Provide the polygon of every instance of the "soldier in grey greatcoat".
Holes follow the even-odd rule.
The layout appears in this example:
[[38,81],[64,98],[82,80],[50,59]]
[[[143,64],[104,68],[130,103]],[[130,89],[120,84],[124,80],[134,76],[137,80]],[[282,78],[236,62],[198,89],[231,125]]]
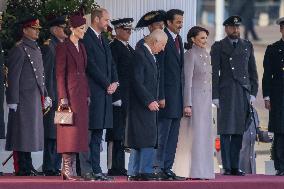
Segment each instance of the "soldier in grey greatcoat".
[[240,30],[241,18],[238,16],[230,16],[223,24],[228,37],[214,43],[211,49],[212,75],[212,94],[213,102],[218,108],[218,134],[220,134],[222,163],[224,171],[224,175],[246,175],[239,168],[239,156],[242,145],[243,134],[246,129],[246,122],[249,116],[249,106],[255,99],[258,89],[258,79],[254,54],[252,44],[248,41],[240,38]]
[[15,175],[24,176],[34,175],[34,170],[32,165],[31,152],[39,151],[43,150],[43,107],[41,106],[47,107],[47,98],[44,99],[45,84],[44,83],[44,70],[41,51],[37,44],[36,40],[38,39],[40,26],[38,19],[32,17],[21,22],[23,36],[21,41],[17,43],[15,47],[10,52],[8,60],[8,77],[7,102],[9,109],[8,125],[7,130],[6,150],[11,151],[17,151],[19,170]]
[[[48,25],[51,36],[50,39],[45,42],[42,48],[43,60],[44,69],[47,93],[51,98],[54,105],[58,104],[56,74],[55,69],[56,47],[59,43],[64,41],[67,36],[64,31],[66,27],[66,22],[64,17],[57,17],[50,21],[49,21]],[[57,153],[56,144],[56,126],[54,123],[54,118],[57,107],[53,106],[48,113],[44,116],[43,120],[44,124],[44,143],[43,160],[43,164],[42,168],[45,175],[48,176],[53,176],[60,175],[61,161],[61,155]]]

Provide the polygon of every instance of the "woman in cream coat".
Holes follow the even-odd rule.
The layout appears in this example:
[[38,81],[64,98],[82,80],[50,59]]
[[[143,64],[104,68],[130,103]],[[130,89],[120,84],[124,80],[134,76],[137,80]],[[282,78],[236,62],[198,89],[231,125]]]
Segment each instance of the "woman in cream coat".
[[212,76],[212,70],[210,62],[210,55],[206,50],[208,31],[204,28],[198,26],[194,26],[188,31],[187,38],[188,43],[184,47],[189,50],[185,54],[185,59],[184,70],[185,76],[184,99],[184,116],[181,121],[178,143],[174,167],[174,172],[178,175],[192,179],[215,179],[214,168],[213,140],[212,125],[212,86],[211,82]]

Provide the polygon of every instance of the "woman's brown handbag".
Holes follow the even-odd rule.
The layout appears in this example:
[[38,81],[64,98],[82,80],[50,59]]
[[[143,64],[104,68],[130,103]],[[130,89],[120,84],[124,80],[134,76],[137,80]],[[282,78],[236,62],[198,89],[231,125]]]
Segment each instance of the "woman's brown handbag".
[[57,111],[55,111],[54,123],[57,124],[69,126],[67,125],[73,125],[73,112],[72,112],[70,107],[69,106],[67,110],[64,110],[60,107],[62,106],[59,106]]

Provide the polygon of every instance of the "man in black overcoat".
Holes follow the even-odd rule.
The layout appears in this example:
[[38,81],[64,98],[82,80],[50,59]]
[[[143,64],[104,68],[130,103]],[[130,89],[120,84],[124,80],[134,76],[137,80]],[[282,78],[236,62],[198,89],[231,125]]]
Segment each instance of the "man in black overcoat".
[[277,171],[276,175],[284,176],[284,88],[283,84],[284,64],[284,17],[278,19],[276,23],[280,26],[280,32],[282,36],[280,40],[268,46],[265,53],[263,63],[264,71],[262,80],[262,84],[263,96],[265,104],[265,108],[269,110],[269,123],[268,127],[269,131],[274,133],[273,148],[274,167]]
[[117,68],[118,77],[120,84],[117,91],[113,94],[113,129],[107,129],[106,138],[107,143],[108,141],[108,148],[107,152],[108,156],[108,174],[115,176],[122,175],[126,175],[125,163],[124,142],[124,134],[126,122],[126,115],[129,102],[130,69],[130,65],[134,55],[134,50],[128,43],[131,34],[133,18],[124,18],[113,20],[111,23],[114,27],[116,33],[116,37],[114,39],[110,44],[112,55]]
[[[110,179],[103,174],[100,165],[100,146],[102,141],[103,129],[113,128],[113,118],[112,95],[116,90],[119,84],[117,75],[116,66],[113,60],[108,41],[104,35],[100,34],[104,31],[107,31],[107,27],[109,23],[110,17],[108,11],[102,8],[99,8],[92,11],[91,16],[91,24],[84,36],[83,42],[85,46],[87,54],[87,67],[86,72],[89,79],[89,85],[91,96],[91,101],[89,107],[89,112],[90,148],[90,159],[92,170],[85,171],[85,166],[81,167],[82,176],[87,179],[91,177],[97,180],[108,180]],[[81,164],[90,160],[85,160],[80,158]],[[89,171],[92,171],[91,175]]]
[[247,120],[249,119],[249,107],[255,99],[258,91],[258,79],[253,47],[250,41],[240,39],[240,30],[241,18],[238,16],[231,16],[223,22],[227,36],[220,41],[216,41],[211,48],[212,76],[212,94],[213,102],[218,108],[218,121],[217,130],[220,135],[221,145],[221,152],[224,175],[244,175],[246,174],[239,169],[239,157],[242,144],[243,133],[246,131]]
[[154,55],[164,49],[167,41],[167,36],[162,30],[158,29],[145,38],[145,43],[141,47],[136,49],[133,61],[131,67],[131,74],[130,95],[128,116],[127,117],[128,123],[126,127],[126,131],[125,146],[131,148],[131,152],[133,155],[133,175],[139,175],[139,179],[146,181],[159,179],[156,174],[154,174],[153,166],[154,156],[154,149],[157,144],[158,135],[157,122],[157,111],[159,111],[158,97],[159,85],[159,69]]
[[48,176],[53,176],[60,175],[61,161],[61,155],[57,153],[56,146],[56,125],[54,124],[54,120],[55,112],[57,108],[58,101],[57,92],[57,85],[55,67],[56,61],[55,56],[56,58],[56,48],[57,44],[64,41],[64,40],[68,36],[63,32],[66,27],[66,22],[64,17],[56,17],[49,21],[47,26],[50,31],[50,39],[47,40],[42,47],[43,61],[46,83],[47,92],[51,98],[54,106],[50,108],[49,112],[43,117],[44,125],[44,143],[43,160],[43,164],[42,168],[45,175]]

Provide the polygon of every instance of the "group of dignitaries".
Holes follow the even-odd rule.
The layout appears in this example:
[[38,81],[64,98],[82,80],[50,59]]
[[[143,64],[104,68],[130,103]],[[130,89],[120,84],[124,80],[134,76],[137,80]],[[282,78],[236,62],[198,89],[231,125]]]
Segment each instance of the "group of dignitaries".
[[[7,78],[8,82],[6,98],[9,109],[9,114],[6,140],[6,150],[13,151],[14,160],[17,165],[16,175],[23,176],[38,175],[32,164],[31,152],[43,150],[43,175],[60,175],[67,180],[78,180],[77,175],[81,175],[81,180],[91,181],[98,180],[108,181],[114,179],[109,176],[128,175],[128,180],[184,180],[186,178],[178,176],[172,171],[178,142],[181,118],[194,116],[191,111],[191,104],[185,107],[184,102],[185,79],[184,66],[185,59],[183,42],[179,33],[183,26],[183,10],[173,9],[166,12],[161,10],[148,12],[138,22],[136,28],[148,27],[150,33],[137,43],[134,50],[128,43],[132,30],[133,18],[124,18],[111,21],[116,34],[115,38],[111,41],[103,34],[109,25],[110,15],[106,9],[101,8],[91,11],[91,25],[86,29],[86,19],[79,15],[71,15],[68,22],[62,17],[57,17],[47,23],[51,36],[40,49],[37,43],[41,26],[37,18],[24,19],[21,23],[22,38],[9,53],[7,61],[8,73]],[[258,79],[252,43],[240,38],[241,17],[232,15],[223,23],[227,35],[223,40],[215,42],[211,49],[212,81],[212,103],[218,107],[218,132],[221,138],[221,151],[224,174],[242,176],[246,174],[239,168],[239,156],[242,145],[243,134],[246,130],[251,114],[251,106],[256,97],[258,89]],[[269,129],[275,133],[274,144],[275,167],[278,171],[276,175],[284,175],[283,150],[284,141],[282,124],[284,102],[282,85],[284,44],[282,39],[267,48],[264,61],[263,93],[265,101],[265,107],[270,110]],[[72,109],[74,117],[72,125],[54,125],[55,110]],[[103,173],[100,164],[100,155],[104,129],[107,129],[106,135],[108,159],[108,175]],[[130,152],[128,170],[125,169],[125,148]],[[284,19],[279,19],[280,31],[284,37]],[[187,40],[196,42],[198,33],[189,36]],[[1,130],[0,137],[5,138],[5,132]],[[195,133],[199,138],[207,137],[204,135]],[[199,179],[210,179],[200,175]],[[207,29],[201,29],[208,35]],[[3,55],[0,60],[3,66]],[[1,76],[0,81],[4,82]]]

